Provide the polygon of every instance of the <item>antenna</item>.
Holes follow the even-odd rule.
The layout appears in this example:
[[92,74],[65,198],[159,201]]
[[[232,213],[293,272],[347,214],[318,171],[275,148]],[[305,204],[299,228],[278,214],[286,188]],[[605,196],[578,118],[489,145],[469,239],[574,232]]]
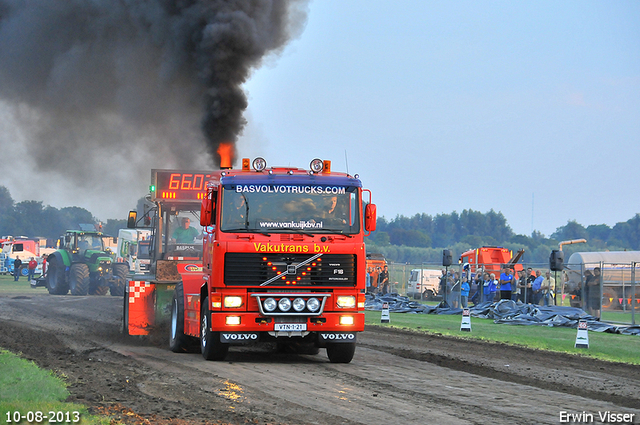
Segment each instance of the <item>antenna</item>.
[[348,164],[347,151],[345,148],[345,155],[346,171],[347,176],[349,173],[348,168]]

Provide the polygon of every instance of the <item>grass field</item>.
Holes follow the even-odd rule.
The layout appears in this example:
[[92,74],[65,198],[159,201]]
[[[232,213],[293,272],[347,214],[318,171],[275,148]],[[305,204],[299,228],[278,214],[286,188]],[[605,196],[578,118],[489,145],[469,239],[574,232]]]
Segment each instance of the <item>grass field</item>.
[[0,349],[0,368],[3,372],[0,376],[0,423],[51,423],[55,422],[70,423],[77,423],[79,418],[82,424],[110,424],[108,419],[89,415],[85,406],[64,402],[69,394],[62,379],[45,370],[40,369],[32,362],[22,359],[16,355]]
[[396,327],[419,332],[488,341],[499,342],[555,352],[560,352],[583,355],[603,360],[636,364],[640,364],[640,336],[635,336],[593,332],[589,332],[589,349],[574,348],[577,333],[576,329],[558,327],[526,326],[496,324],[490,319],[471,318],[471,333],[460,331],[461,315],[449,315],[390,313],[390,324],[380,324],[381,313],[376,311],[365,311],[365,324],[386,327]]

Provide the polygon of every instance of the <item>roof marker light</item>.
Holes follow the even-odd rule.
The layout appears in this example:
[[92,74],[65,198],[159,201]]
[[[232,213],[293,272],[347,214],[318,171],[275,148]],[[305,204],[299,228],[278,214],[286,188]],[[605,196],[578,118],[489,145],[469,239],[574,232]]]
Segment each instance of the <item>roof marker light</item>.
[[323,169],[323,161],[320,159],[316,158],[311,161],[310,166],[311,171],[315,172],[313,173],[318,173],[322,171]]
[[254,169],[259,172],[264,170],[265,169],[267,164],[265,159],[260,157],[258,157],[254,159],[252,164]]

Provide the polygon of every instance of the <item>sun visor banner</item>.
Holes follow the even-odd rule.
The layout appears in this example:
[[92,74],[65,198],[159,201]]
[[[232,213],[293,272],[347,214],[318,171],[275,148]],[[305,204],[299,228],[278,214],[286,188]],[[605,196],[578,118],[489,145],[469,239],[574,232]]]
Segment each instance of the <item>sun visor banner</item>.
[[281,193],[298,194],[339,195],[347,193],[347,188],[343,186],[332,186],[310,185],[271,185],[249,184],[247,185],[236,185],[231,189],[238,193]]

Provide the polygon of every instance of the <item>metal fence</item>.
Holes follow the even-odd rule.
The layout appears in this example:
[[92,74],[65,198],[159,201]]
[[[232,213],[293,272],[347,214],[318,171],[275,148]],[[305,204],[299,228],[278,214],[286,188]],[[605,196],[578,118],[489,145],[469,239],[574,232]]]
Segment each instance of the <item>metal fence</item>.
[[[514,266],[516,284],[521,276],[519,270],[523,271],[525,281],[524,287],[517,283],[512,293],[512,299],[528,303],[577,307],[604,321],[615,323],[636,324],[636,312],[640,312],[640,284],[636,283],[636,270],[640,268],[640,263],[617,264],[600,262],[596,263],[566,264],[563,271],[550,271],[548,263],[519,263]],[[467,272],[462,264],[457,264],[447,267],[434,263],[409,264],[389,263],[390,292],[402,295],[410,295],[417,300],[436,303],[445,300],[451,306],[460,306],[460,289],[455,284],[456,279],[466,275],[471,275],[471,288],[468,301],[482,302],[486,289],[485,285],[477,286],[475,280],[478,270],[472,265]],[[410,279],[414,270],[442,271],[453,278],[453,284],[448,285],[444,292],[441,286],[435,296],[424,290],[415,292],[415,285],[410,285]],[[526,280],[531,271],[540,273],[549,283],[548,287],[536,293],[527,289]],[[482,268],[482,272],[491,272],[499,280],[503,264],[485,264]]]

